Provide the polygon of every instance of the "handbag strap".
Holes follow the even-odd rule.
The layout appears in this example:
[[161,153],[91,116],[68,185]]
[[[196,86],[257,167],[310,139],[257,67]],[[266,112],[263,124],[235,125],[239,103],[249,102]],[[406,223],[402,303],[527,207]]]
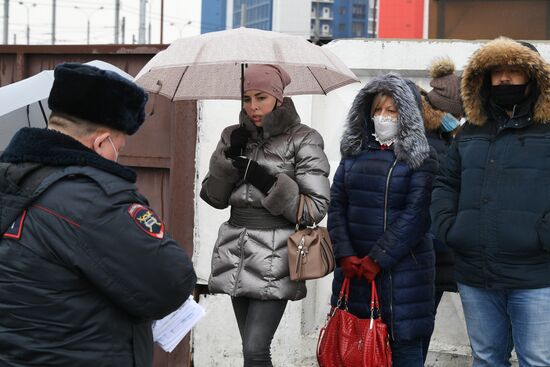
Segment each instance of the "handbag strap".
[[339,309],[342,303],[342,298],[344,301],[344,305],[346,309],[347,307],[347,303],[349,295],[349,290],[350,278],[346,277],[345,277],[342,283],[342,285],[337,303],[337,306]]
[[374,278],[371,282],[371,295],[370,316],[370,322],[369,329],[373,329],[374,315],[374,311],[376,308],[377,315],[379,320],[381,317],[380,313],[379,300],[375,281]]
[[[312,203],[310,198],[304,195],[304,200],[307,206],[308,211],[308,215],[311,219],[313,222],[313,216],[312,217],[313,210]],[[315,222],[312,223],[314,223],[314,227],[315,226]]]
[[302,219],[304,208],[305,195],[301,194],[300,194],[299,198],[299,202],[296,219],[296,224],[298,225],[301,219]]
[[375,280],[372,280],[371,283],[371,312],[374,308],[379,309],[379,299],[377,291],[376,284]]
[[[304,210],[307,204],[308,216],[312,219],[313,219],[312,215],[313,211],[313,207],[310,198],[303,194],[300,194],[298,209],[297,208],[296,224],[297,230],[300,222],[303,218],[304,212]],[[315,227],[315,223],[314,221],[314,225]]]

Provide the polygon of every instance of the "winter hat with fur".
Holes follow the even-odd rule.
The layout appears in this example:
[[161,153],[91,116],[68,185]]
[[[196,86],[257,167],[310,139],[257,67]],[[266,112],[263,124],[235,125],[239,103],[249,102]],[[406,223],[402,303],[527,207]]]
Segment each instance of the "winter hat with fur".
[[490,86],[489,76],[492,69],[499,66],[511,66],[523,69],[529,76],[530,80],[536,88],[538,96],[534,105],[533,118],[538,123],[550,123],[550,65],[537,52],[523,42],[521,43],[507,37],[500,37],[486,43],[472,54],[462,76],[461,91],[465,112],[469,123],[477,125],[484,125],[488,119],[486,107],[488,96],[487,90]]
[[134,134],[145,120],[145,106],[148,97],[144,90],[131,81],[112,71],[100,69],[93,66],[77,63],[64,63],[56,66],[54,73],[54,82],[48,100],[48,106],[52,111],[72,116],[115,129],[130,135]]
[[448,58],[436,59],[430,66],[429,71],[432,79],[430,85],[433,89],[427,93],[426,97],[430,104],[435,108],[452,114],[456,116],[462,116],[464,113],[460,96],[460,77],[454,74],[455,68],[453,61]]
[[270,94],[276,98],[281,102],[283,102],[283,93],[284,89],[291,81],[289,74],[284,69],[277,65],[263,64],[252,64],[246,69],[244,77],[244,91],[253,90],[258,90]]

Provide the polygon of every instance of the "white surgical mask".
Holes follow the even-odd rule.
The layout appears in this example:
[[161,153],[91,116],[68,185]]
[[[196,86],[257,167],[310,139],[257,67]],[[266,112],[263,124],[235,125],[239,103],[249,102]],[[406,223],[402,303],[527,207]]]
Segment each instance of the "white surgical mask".
[[115,153],[115,162],[118,162],[119,153],[112,140],[110,136],[108,136],[108,139]]
[[[108,136],[108,139],[115,153],[115,157],[114,161],[116,162],[118,161],[119,153],[114,144],[110,136]],[[93,145],[95,146],[99,138],[98,136],[95,140]]]
[[398,132],[398,127],[397,118],[383,115],[377,115],[372,117],[373,123],[374,121],[375,131],[374,136],[378,142],[382,145],[390,145],[395,142]]

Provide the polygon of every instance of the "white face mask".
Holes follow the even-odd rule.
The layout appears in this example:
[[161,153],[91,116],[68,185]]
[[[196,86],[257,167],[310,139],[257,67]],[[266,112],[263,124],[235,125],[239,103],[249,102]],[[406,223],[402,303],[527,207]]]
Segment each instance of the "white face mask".
[[383,115],[377,115],[372,117],[374,123],[375,129],[375,133],[373,134],[378,142],[383,145],[390,145],[395,142],[398,132],[398,127],[397,118]]
[[[115,154],[115,157],[114,162],[118,162],[119,153],[112,140],[110,136],[107,137],[111,145]],[[96,144],[99,137],[97,137],[94,142],[94,146]]]
[[113,161],[118,162],[119,154],[119,153],[112,140],[110,136],[108,136],[108,139],[115,153],[115,160]]

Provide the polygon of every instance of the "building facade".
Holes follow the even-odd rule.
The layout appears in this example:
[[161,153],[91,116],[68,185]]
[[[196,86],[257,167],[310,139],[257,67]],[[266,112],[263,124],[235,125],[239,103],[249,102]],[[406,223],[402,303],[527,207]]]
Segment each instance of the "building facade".
[[205,33],[225,29],[237,28],[241,26],[265,30],[269,30],[301,36],[308,38],[310,37],[310,16],[311,0],[202,0],[201,33]]
[[483,39],[491,39],[501,36],[505,36],[516,39],[533,40],[545,40],[550,39],[550,0],[544,0],[441,0],[429,0],[429,38],[450,39],[464,39],[468,40]]
[[378,15],[378,30],[377,34],[378,38],[422,39],[424,35],[424,20],[425,0],[385,0],[380,1]]
[[205,33],[219,31],[223,30],[227,28],[226,24],[227,14],[227,0],[202,0],[201,7],[201,33]]
[[236,28],[242,26],[303,36],[322,43],[341,38],[371,38],[376,37],[377,31],[376,25],[378,0],[202,0],[201,33],[205,33],[225,29]]
[[377,1],[373,0],[313,0],[311,6],[311,35],[312,39],[321,41],[344,38],[371,38],[376,36],[376,17],[377,11],[376,7]]
[[273,8],[273,0],[233,0],[233,8],[231,13],[233,18],[232,22],[233,28],[237,28],[243,26],[245,27],[266,30],[272,30],[272,22],[273,16],[272,12]]

